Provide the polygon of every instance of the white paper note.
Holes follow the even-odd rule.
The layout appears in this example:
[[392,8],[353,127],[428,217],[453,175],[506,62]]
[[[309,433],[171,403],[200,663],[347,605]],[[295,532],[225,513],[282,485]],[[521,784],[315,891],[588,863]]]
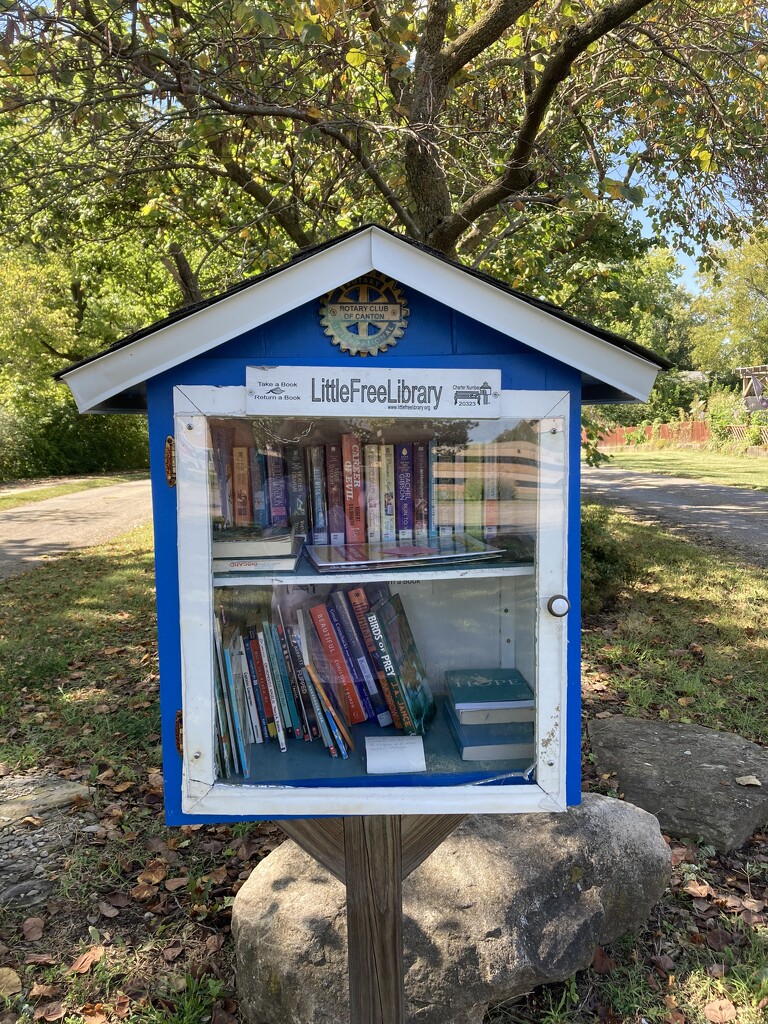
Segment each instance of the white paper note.
[[365,738],[367,771],[370,774],[383,774],[421,772],[426,771],[426,766],[423,741],[422,736],[378,736]]

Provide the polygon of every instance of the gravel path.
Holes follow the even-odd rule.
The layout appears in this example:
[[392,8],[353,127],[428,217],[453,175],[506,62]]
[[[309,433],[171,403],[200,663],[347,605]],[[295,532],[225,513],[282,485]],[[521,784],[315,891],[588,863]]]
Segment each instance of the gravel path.
[[101,488],[95,488],[53,498],[0,512],[0,579],[16,575],[47,559],[72,549],[98,545],[149,521],[151,515],[150,480],[137,480]]
[[689,539],[719,547],[760,566],[768,567],[768,496],[765,492],[693,481],[689,479],[659,474],[634,472],[619,469],[582,467],[582,490],[585,498],[602,502],[677,530]]

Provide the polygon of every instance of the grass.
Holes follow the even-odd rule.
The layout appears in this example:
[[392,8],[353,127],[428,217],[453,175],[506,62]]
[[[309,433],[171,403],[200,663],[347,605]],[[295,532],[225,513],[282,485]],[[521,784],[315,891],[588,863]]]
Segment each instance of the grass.
[[693,449],[654,448],[643,446],[637,446],[610,451],[610,466],[615,468],[672,475],[712,483],[768,491],[768,458],[752,457]]
[[[16,485],[20,490],[11,489],[3,494],[3,485],[0,485],[0,512],[30,504],[86,490],[147,478],[147,474],[127,473],[116,475],[87,477],[70,480],[43,482],[30,481],[26,483],[19,480]],[[35,488],[30,490],[25,487]]]
[[[165,828],[161,808],[158,694],[150,530],[143,529],[107,546],[69,554],[5,583],[0,615],[0,773],[35,771],[93,783],[95,832],[76,834],[46,905],[0,916],[0,964],[18,972],[24,992],[0,1003],[0,1019],[28,1024],[50,1003],[64,1024],[111,1024],[121,1018],[132,1024],[233,1024],[237,1021],[229,924],[232,898],[252,869],[282,838],[273,824]],[[763,573],[610,511],[609,530],[632,551],[641,571],[639,581],[606,611],[585,621],[584,674],[585,716],[607,712],[698,723],[736,731],[760,743],[767,740],[768,639],[765,628],[768,582]],[[674,880],[644,931],[605,949],[602,963],[489,1013],[487,1024],[704,1024],[718,999],[736,1024],[765,1024],[768,1001],[768,927],[742,910],[744,898],[768,903],[768,835],[758,835],[742,850],[724,857],[707,848],[674,846]],[[45,919],[43,939],[26,941],[22,920],[33,913]],[[595,776],[585,749],[586,788],[612,792],[615,782]],[[78,956],[101,949],[100,958],[82,975],[68,971]],[[710,884],[712,895],[696,902],[684,888],[690,880]],[[27,963],[31,953],[47,955],[47,962]]]

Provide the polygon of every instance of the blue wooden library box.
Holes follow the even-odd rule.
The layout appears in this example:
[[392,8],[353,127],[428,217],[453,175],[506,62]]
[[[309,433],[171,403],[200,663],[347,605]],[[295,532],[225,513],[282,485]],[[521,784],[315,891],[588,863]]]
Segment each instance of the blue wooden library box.
[[370,814],[392,815],[556,811],[580,801],[579,457],[581,404],[646,399],[664,359],[376,226],[363,227],[138,332],[62,374],[82,412],[148,412],[153,496],[166,811],[168,823]]

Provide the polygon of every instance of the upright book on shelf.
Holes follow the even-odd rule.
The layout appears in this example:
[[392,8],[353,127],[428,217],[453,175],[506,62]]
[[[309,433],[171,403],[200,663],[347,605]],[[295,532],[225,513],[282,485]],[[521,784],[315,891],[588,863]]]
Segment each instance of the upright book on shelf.
[[413,523],[413,458],[412,445],[401,443],[395,446],[395,482],[396,494],[395,503],[397,536],[400,541],[412,541],[414,536]]
[[329,537],[328,541],[331,545],[344,544],[346,540],[346,523],[344,507],[344,485],[342,451],[340,443],[328,443],[326,448],[327,500],[327,513]]
[[426,441],[413,444],[413,537],[416,542],[425,542],[429,536],[429,445]]
[[310,482],[311,536],[312,543],[319,544],[327,544],[329,536],[328,512],[326,482],[325,449],[323,445],[312,445],[307,451],[309,478]]
[[366,539],[365,518],[365,506],[362,445],[359,435],[347,433],[342,435],[341,441],[343,470],[346,543],[351,544],[364,543]]
[[369,542],[374,543],[381,540],[381,520],[382,514],[380,485],[381,469],[381,446],[377,444],[365,444],[364,449],[364,470],[367,538]]
[[396,481],[394,444],[382,444],[381,449],[381,463],[379,488],[381,505],[381,541],[388,542],[396,540],[397,535],[396,529],[395,495]]

